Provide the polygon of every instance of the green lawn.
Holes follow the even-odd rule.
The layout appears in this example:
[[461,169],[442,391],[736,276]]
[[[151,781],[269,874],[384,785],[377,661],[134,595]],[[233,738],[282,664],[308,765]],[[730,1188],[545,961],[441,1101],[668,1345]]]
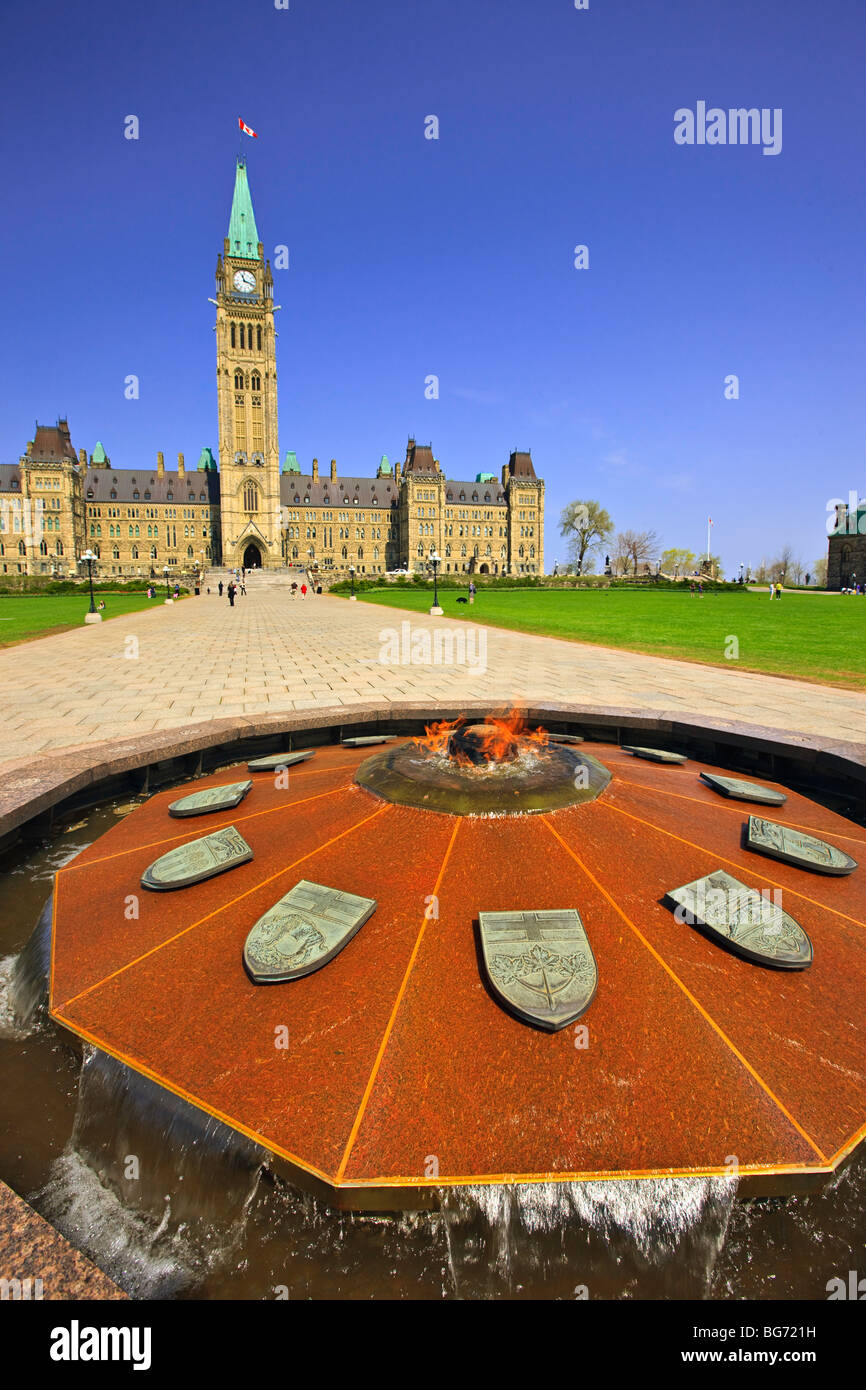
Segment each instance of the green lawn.
[[[458,591],[440,590],[440,603],[447,617],[703,663],[765,672],[851,688],[866,688],[866,600],[834,594],[786,594],[780,602],[771,602],[767,593],[706,593],[701,599],[683,591],[573,590],[518,590],[479,590],[473,606],[457,603]],[[423,612],[430,609],[433,586],[428,592],[390,587],[358,595],[364,601]],[[738,660],[726,659],[725,650],[730,636],[739,642]]]
[[[83,626],[85,615],[89,610],[89,592],[80,594],[12,597],[0,596],[0,646],[5,646],[73,627]],[[108,593],[95,595],[96,604],[103,600],[106,606],[102,613],[103,620],[151,607],[157,607],[164,602],[164,592],[160,589],[158,598],[150,600],[142,593]]]

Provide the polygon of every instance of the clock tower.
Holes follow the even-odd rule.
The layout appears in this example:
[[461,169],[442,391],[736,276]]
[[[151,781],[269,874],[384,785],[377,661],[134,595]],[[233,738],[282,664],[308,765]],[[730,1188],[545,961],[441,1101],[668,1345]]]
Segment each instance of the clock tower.
[[244,160],[238,158],[229,229],[216,270],[216,329],[220,490],[223,563],[232,568],[275,567],[282,563],[276,364],[272,273],[258,236]]

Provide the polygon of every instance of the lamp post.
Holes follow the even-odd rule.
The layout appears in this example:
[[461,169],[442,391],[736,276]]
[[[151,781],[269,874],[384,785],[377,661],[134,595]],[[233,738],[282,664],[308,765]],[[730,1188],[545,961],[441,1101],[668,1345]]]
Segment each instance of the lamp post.
[[356,601],[356,596],[354,590],[355,567],[350,565],[349,569],[351,585],[351,593],[350,598],[352,601]]
[[88,570],[90,601],[89,611],[85,616],[85,623],[92,623],[101,622],[102,618],[101,614],[97,612],[94,599],[92,569],[92,564],[98,557],[89,549],[82,554],[81,559],[87,562],[88,566]]
[[169,595],[169,582],[168,584],[169,569],[169,565],[164,565],[163,570],[165,580],[166,592],[165,604],[170,604],[172,601]]
[[429,611],[431,616],[443,616],[443,609],[439,606],[438,599],[438,567],[441,562],[441,558],[434,548],[431,552],[429,558],[429,566],[432,567],[434,583],[434,603]]

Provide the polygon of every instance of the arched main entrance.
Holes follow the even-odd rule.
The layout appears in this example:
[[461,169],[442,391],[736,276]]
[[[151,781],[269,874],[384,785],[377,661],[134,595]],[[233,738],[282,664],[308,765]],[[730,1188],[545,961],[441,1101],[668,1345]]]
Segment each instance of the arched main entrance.
[[248,570],[262,566],[262,558],[261,553],[258,547],[255,543],[251,542],[247,546],[244,552],[242,564],[244,568]]

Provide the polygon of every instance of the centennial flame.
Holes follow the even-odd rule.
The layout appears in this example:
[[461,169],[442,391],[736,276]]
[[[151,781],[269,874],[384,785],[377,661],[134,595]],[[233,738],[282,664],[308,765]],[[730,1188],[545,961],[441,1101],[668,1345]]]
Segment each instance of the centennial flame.
[[466,717],[437,722],[425,727],[425,737],[413,740],[418,747],[430,753],[447,755],[459,766],[469,767],[484,763],[509,761],[528,749],[540,749],[548,744],[548,733],[542,728],[529,729],[523,716],[515,710],[503,717],[490,716],[481,723],[469,723]]

